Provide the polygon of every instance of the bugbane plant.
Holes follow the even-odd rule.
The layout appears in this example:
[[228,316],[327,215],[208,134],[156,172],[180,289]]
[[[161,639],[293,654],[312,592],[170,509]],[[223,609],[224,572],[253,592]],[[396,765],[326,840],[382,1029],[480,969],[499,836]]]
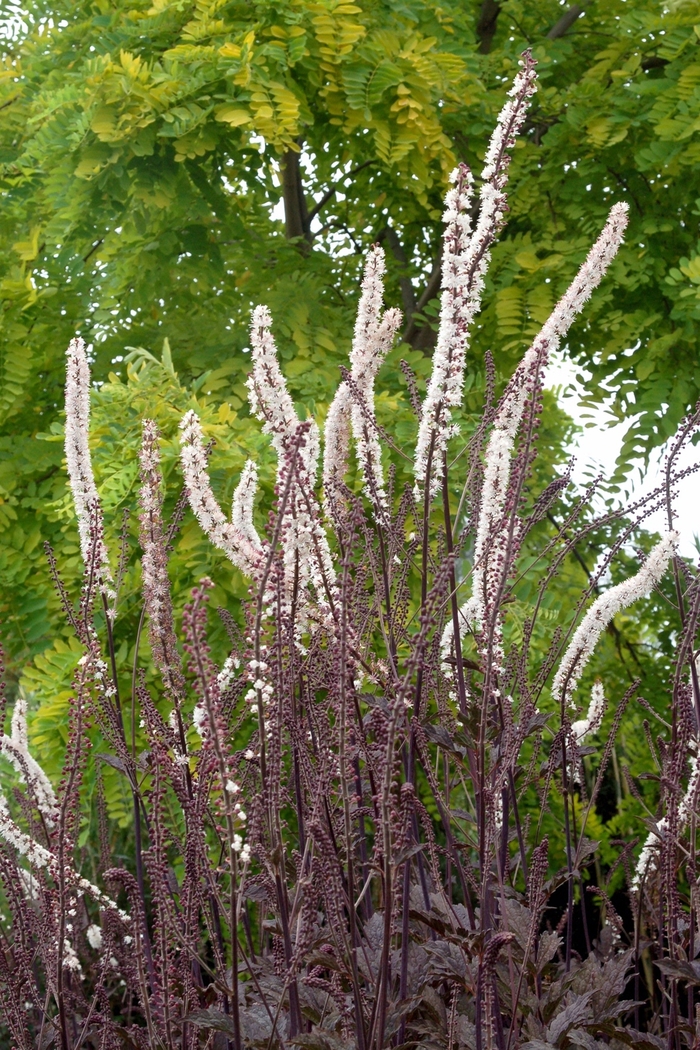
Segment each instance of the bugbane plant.
[[[472,174],[461,165],[446,198],[441,308],[432,372],[422,402],[414,395],[416,445],[403,450],[381,426],[373,396],[399,324],[399,313],[383,304],[384,257],[378,245],[367,256],[349,362],[322,429],[298,415],[283,376],[267,308],[254,309],[251,326],[250,408],[270,440],[277,462],[272,506],[258,508],[256,462],[246,462],[229,515],[220,507],[209,472],[210,446],[194,409],[183,417],[179,438],[184,487],[171,520],[165,521],[160,433],[152,419],[143,421],[139,499],[142,599],[128,698],[117,674],[117,603],[89,446],[90,371],[83,343],[70,344],[66,390],[66,454],[86,574],[77,607],[54,570],[63,607],[82,651],[73,687],[64,774],[54,786],[30,751],[25,699],[17,699],[1,750],[18,784],[0,800],[0,866],[7,919],[0,944],[1,1015],[13,1046],[24,1048],[323,1048],[514,1048],[697,1045],[697,876],[695,859],[700,745],[700,701],[697,672],[698,574],[678,558],[673,506],[678,454],[697,428],[698,416],[685,421],[669,454],[664,485],[627,509],[579,599],[552,624],[543,611],[565,563],[615,514],[592,519],[583,498],[564,503],[559,525],[551,512],[569,485],[569,470],[533,492],[537,432],[546,364],[613,261],[627,227],[627,206],[617,203],[575,279],[533,341],[501,395],[470,434],[457,434],[470,334],[479,309],[491,248],[507,214],[506,185],[510,155],[536,85],[533,60],[527,52],[489,147],[475,207]],[[659,587],[675,606],[677,662],[665,715],[637,695],[637,682],[622,697],[588,676],[603,638],[619,615]],[[660,721],[658,740],[647,731],[658,789],[657,810],[610,862],[588,835],[626,709],[638,701]],[[209,579],[196,580],[186,608],[174,609],[167,559],[188,504],[207,538],[249,582],[249,600],[238,610],[220,610],[231,636],[230,654],[219,668],[208,642]],[[108,750],[101,757],[123,775],[133,804],[133,855],[112,859],[105,827],[96,882],[81,874],[86,855],[77,847],[90,738],[98,730]],[[668,529],[626,579],[606,587],[646,517],[665,506]],[[539,584],[525,621],[514,625],[517,587],[534,570]],[[623,915],[614,905],[603,869],[623,869],[630,908]],[[592,888],[601,908],[592,914],[586,902]],[[599,735],[607,707],[613,712],[606,736]],[[456,471],[463,496],[454,502]]]

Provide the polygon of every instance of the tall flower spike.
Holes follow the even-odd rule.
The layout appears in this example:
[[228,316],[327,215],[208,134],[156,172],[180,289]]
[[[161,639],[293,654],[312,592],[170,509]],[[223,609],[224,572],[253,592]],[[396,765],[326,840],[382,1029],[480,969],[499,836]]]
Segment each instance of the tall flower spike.
[[386,270],[384,251],[377,244],[371,249],[365,266],[350,358],[352,387],[346,382],[341,383],[326,419],[323,476],[327,512],[332,516],[332,491],[342,481],[348,467],[349,437],[351,426],[366,492],[378,515],[385,514],[386,504],[380,445],[374,425],[374,381],[380,365],[390,348],[401,321],[401,311],[390,309],[381,315],[383,300],[383,278]]
[[207,469],[207,462],[201,425],[195,411],[189,410],[181,421],[181,462],[190,505],[201,527],[212,543],[224,552],[231,562],[246,575],[255,578],[261,565],[262,547],[251,544],[250,537],[239,530],[234,524],[227,521],[212,491]]
[[329,408],[325,423],[324,432],[323,484],[326,513],[330,520],[337,522],[335,510],[335,494],[348,469],[351,426],[350,422],[352,406],[350,392],[346,382],[341,382]]
[[552,693],[557,702],[568,698],[570,704],[574,689],[601,635],[617,613],[650,593],[653,588],[661,579],[676,548],[678,537],[677,532],[668,532],[652,550],[644,564],[636,575],[607,590],[598,597],[575,632],[552,682]]
[[[251,327],[251,345],[253,369],[247,381],[251,409],[263,425],[263,431],[269,435],[278,458],[277,483],[282,486],[289,454],[296,446],[298,455],[291,498],[285,511],[285,531],[284,556],[286,591],[289,598],[297,587],[301,595],[310,583],[319,599],[326,588],[335,584],[335,575],[326,534],[320,522],[319,506],[314,492],[320,451],[318,428],[314,420],[301,421],[297,415],[278,362],[276,345],[271,330],[272,317],[266,307],[258,305],[253,312]],[[298,608],[303,618],[309,607],[303,598]]]
[[21,695],[16,698],[11,721],[11,736],[3,735],[0,745],[0,752],[6,756],[16,769],[22,781],[26,782],[33,800],[49,828],[53,827],[58,817],[58,804],[54,790],[48,777],[37,761],[32,756],[29,751],[26,716],[27,712],[26,700]]
[[[263,424],[263,431],[269,434],[279,461],[294,439],[300,422],[279,365],[276,346],[271,330],[272,318],[267,307],[259,306],[254,309],[251,322],[251,345],[253,369],[247,380],[251,410]],[[304,465],[315,478],[316,468],[314,453],[318,458],[318,440],[316,424],[312,424],[317,436],[304,446]]]
[[530,99],[536,89],[535,62],[527,50],[523,56],[521,69],[516,77],[491,139],[482,176],[479,217],[474,233],[470,236],[469,210],[472,191],[471,173],[463,164],[451,176],[453,187],[447,194],[444,218],[446,224],[442,268],[442,287],[440,321],[431,377],[424,403],[414,461],[414,473],[419,489],[427,483],[431,497],[437,492],[442,477],[444,452],[454,431],[451,421],[453,409],[461,405],[469,330],[480,307],[485,275],[490,259],[490,249],[503,224],[507,207],[507,199],[504,191],[510,159],[509,153],[522,126]]
[[233,525],[248,541],[253,548],[262,550],[262,544],[254,525],[253,516],[253,509],[258,477],[256,464],[251,460],[247,460],[241,475],[241,479],[234,493],[233,499],[231,520]]
[[90,391],[90,372],[84,340],[75,337],[70,343],[67,352],[67,366],[65,396],[66,423],[65,428],[65,449],[69,477],[78,524],[81,552],[84,563],[88,568],[96,541],[96,571],[102,588],[106,590],[112,579],[106,547],[102,538],[102,517],[101,506],[94,478],[89,447]]
[[143,553],[142,562],[142,589],[149,620],[151,652],[172,700],[176,702],[184,695],[184,684],[174,628],[170,583],[168,576],[168,557],[162,517],[162,479],[160,467],[159,432],[154,420],[144,420],[142,442],[140,451],[141,487],[139,495],[140,509],[140,541]]
[[528,394],[534,389],[534,372],[544,366],[601,280],[622,242],[628,219],[627,204],[619,203],[612,208],[607,222],[571,285],[554,309],[513,375],[501,403],[487,448],[474,554],[474,582],[473,597],[463,610],[463,619],[481,623],[486,615],[490,594],[497,591],[503,564],[505,536],[501,528],[510,476],[512,452]]

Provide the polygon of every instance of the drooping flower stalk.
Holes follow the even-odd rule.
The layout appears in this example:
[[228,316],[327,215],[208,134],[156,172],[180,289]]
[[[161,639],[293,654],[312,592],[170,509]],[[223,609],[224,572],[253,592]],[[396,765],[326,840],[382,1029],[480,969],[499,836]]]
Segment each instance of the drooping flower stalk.
[[585,718],[578,720],[572,724],[571,731],[576,740],[577,744],[581,745],[587,736],[598,731],[602,725],[606,704],[602,682],[598,678],[591,689],[591,698]]
[[660,582],[676,549],[678,538],[677,532],[669,532],[656,545],[637,574],[602,593],[596,600],[575,632],[556,673],[552,685],[552,693],[556,701],[573,704],[572,695],[578,681],[601,635],[617,613],[650,593],[654,586]]
[[100,907],[114,911],[126,923],[131,921],[129,915],[121,909],[114,901],[81,875],[65,864],[60,868],[58,859],[52,851],[43,846],[28,834],[22,831],[12,818],[5,797],[0,793],[0,837],[26,859],[34,870],[46,869],[55,878],[61,873],[65,883],[80,892],[88,894]]
[[189,410],[181,421],[181,462],[190,505],[201,527],[212,543],[224,552],[231,562],[247,576],[256,578],[264,550],[250,542],[250,536],[241,531],[234,523],[227,521],[212,491],[207,468],[207,458],[201,425],[195,411]]
[[29,752],[26,716],[27,712],[26,698],[19,694],[13,708],[10,737],[3,735],[0,745],[0,752],[10,760],[20,776],[21,780],[26,783],[32,797],[48,828],[52,828],[58,817],[58,803],[52,784],[42,768]]
[[78,524],[81,553],[85,565],[89,566],[94,554],[95,562],[94,568],[102,591],[112,599],[112,578],[107,551],[103,538],[102,510],[98,492],[95,483],[89,446],[90,394],[90,370],[84,341],[80,337],[70,341],[67,353],[67,363],[65,397],[66,424],[65,429],[65,448],[68,472]]
[[386,512],[386,497],[381,459],[381,449],[374,424],[374,381],[380,365],[390,348],[401,321],[401,312],[391,308],[382,315],[383,295],[383,279],[386,269],[384,251],[376,244],[371,249],[365,266],[350,358],[352,385],[345,381],[340,384],[327,416],[324,435],[323,485],[326,496],[326,512],[333,518],[334,494],[348,469],[350,429],[354,439],[365,490],[377,516],[383,518]]
[[[511,475],[511,458],[528,397],[534,396],[540,371],[567,333],[571,325],[602,279],[622,242],[628,219],[628,207],[623,202],[613,205],[607,222],[567,291],[557,304],[517,368],[502,399],[487,446],[474,552],[474,579],[472,596],[460,611],[460,630],[463,635],[470,627],[477,628],[486,620],[491,603],[497,600],[504,573],[512,557],[507,556],[512,515],[506,515],[506,501]],[[452,640],[452,628],[449,624],[443,640],[443,649],[449,648]]]
[[461,404],[470,327],[480,308],[485,274],[489,264],[491,247],[503,224],[507,208],[505,188],[512,147],[524,121],[529,101],[536,89],[535,63],[528,51],[524,53],[521,69],[516,77],[491,139],[482,176],[479,217],[474,232],[470,235],[470,208],[472,192],[472,177],[466,165],[461,165],[452,174],[453,188],[447,193],[444,220],[446,224],[442,266],[442,287],[440,319],[432,373],[423,407],[414,462],[414,474],[419,490],[428,485],[431,498],[438,491],[443,469],[443,454],[454,431],[451,421],[453,411]]

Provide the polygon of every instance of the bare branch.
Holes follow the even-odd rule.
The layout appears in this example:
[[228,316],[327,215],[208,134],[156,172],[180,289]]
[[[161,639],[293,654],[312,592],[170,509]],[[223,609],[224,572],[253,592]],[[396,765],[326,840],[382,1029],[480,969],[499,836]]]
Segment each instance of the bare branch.
[[578,4],[573,4],[560,18],[550,30],[547,34],[547,39],[554,40],[558,39],[564,36],[584,12],[584,8]]

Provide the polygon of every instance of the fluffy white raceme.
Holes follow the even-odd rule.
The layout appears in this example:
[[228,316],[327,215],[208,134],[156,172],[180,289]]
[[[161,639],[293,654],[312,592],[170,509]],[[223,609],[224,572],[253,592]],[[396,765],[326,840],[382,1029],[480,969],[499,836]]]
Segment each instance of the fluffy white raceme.
[[557,348],[576,317],[600,282],[621,244],[628,221],[627,204],[619,203],[612,208],[607,222],[566,293],[559,301],[517,368],[499,407],[485,455],[484,473],[475,542],[473,596],[462,612],[461,620],[480,626],[487,615],[491,599],[496,599],[501,581],[503,566],[507,563],[508,525],[504,520],[504,516],[514,444],[523,416],[527,397],[534,391],[536,372],[545,365],[549,356]]
[[37,901],[39,898],[39,882],[32,872],[22,868],[16,868],[21,881],[25,895],[28,900]]
[[247,460],[242,473],[240,481],[234,493],[232,504],[231,522],[241,535],[245,537],[252,548],[258,550],[262,550],[262,544],[254,525],[253,516],[253,508],[258,478],[256,464],[251,460]]
[[278,457],[278,484],[283,490],[289,455],[298,447],[294,478],[284,512],[282,537],[286,602],[290,605],[294,594],[298,594],[298,625],[302,627],[309,612],[308,588],[313,591],[322,619],[328,615],[327,594],[335,586],[335,571],[326,534],[320,522],[320,509],[315,494],[320,449],[318,427],[313,420],[299,421],[278,363],[277,350],[271,330],[271,316],[267,307],[259,306],[253,312],[251,324],[251,349],[253,369],[247,381],[251,409],[263,425],[263,431],[269,435]]
[[[271,331],[272,319],[267,307],[259,306],[254,309],[251,321],[251,350],[253,369],[247,381],[252,412],[263,422],[263,431],[269,435],[280,462],[294,440],[300,422],[279,365],[276,345]],[[310,447],[303,455],[308,470],[312,467],[308,458],[314,454]]]
[[381,459],[381,448],[374,423],[374,383],[380,364],[390,349],[401,320],[401,311],[390,309],[382,316],[383,294],[383,279],[386,269],[384,251],[376,245],[371,249],[365,266],[350,358],[350,384],[344,381],[340,385],[327,415],[324,434],[323,484],[326,495],[326,512],[333,518],[333,494],[348,469],[350,428],[354,439],[366,494],[380,519],[384,517],[386,510],[386,497]]
[[91,562],[95,550],[95,567],[102,589],[112,598],[112,593],[109,585],[112,581],[107,552],[102,535],[103,527],[101,505],[94,478],[89,447],[90,391],[90,373],[85,344],[81,337],[71,340],[67,352],[65,399],[66,422],[65,427],[65,449],[68,473],[77,519],[82,558],[87,567]]
[[11,723],[11,736],[3,735],[0,744],[0,752],[8,758],[19,774],[22,781],[26,782],[31,796],[49,828],[53,827],[58,816],[58,805],[54,790],[48,777],[29,751],[26,717],[27,711],[26,700],[20,694],[15,702]]
[[652,550],[639,572],[632,577],[602,593],[593,604],[574,634],[553,680],[552,693],[557,702],[567,699],[571,705],[573,691],[601,635],[617,613],[650,593],[652,589],[661,579],[676,548],[678,537],[677,532],[668,532]]
[[[474,598],[470,598],[458,611],[458,621],[461,641],[468,632],[476,630],[478,626],[476,615],[476,602]],[[454,638],[454,624],[451,617],[446,624],[441,637],[440,651],[443,663],[442,670],[451,677],[451,666],[447,661],[450,655]]]
[[[20,829],[11,817],[5,796],[0,794],[0,837],[26,859],[33,869],[45,869],[55,878],[59,871],[59,864],[55,855]],[[122,920],[127,923],[131,921],[129,915],[120,909],[115,902],[95,886],[68,866],[64,866],[63,877],[65,883],[82,893],[86,893],[103,908],[108,908],[116,912]]]
[[442,286],[440,320],[431,376],[423,405],[414,460],[414,472],[418,486],[422,487],[427,481],[433,494],[442,475],[442,455],[452,432],[450,425],[452,410],[461,403],[469,327],[479,307],[483,280],[474,282],[472,273],[466,270],[465,264],[471,224],[469,212],[473,182],[469,169],[464,164],[451,173],[453,186],[446,195],[443,219],[446,225],[442,261]]
[[335,521],[335,493],[348,468],[349,458],[352,406],[350,392],[346,382],[341,382],[327,413],[324,429],[324,448],[323,471],[324,504],[326,513],[330,520]]
[[464,164],[452,173],[453,186],[446,196],[444,219],[446,225],[442,264],[442,285],[440,319],[432,373],[423,407],[414,461],[414,473],[419,491],[427,483],[431,497],[437,492],[443,473],[443,454],[454,431],[451,421],[453,410],[461,404],[470,326],[480,308],[485,275],[490,259],[490,249],[503,223],[507,205],[505,192],[510,151],[525,118],[529,100],[537,88],[533,59],[527,52],[491,139],[482,176],[479,217],[474,232],[470,235],[469,209],[472,195],[472,178]]
[[668,820],[664,817],[657,822],[658,835],[654,832],[650,832],[647,837],[639,857],[631,885],[632,890],[638,890],[642,879],[646,874],[649,867],[660,845],[668,827]]
[[193,725],[200,738],[204,739],[206,735],[206,723],[207,717],[206,710],[203,704],[199,703],[194,707],[193,714]]
[[[191,409],[185,415],[180,425],[181,433],[181,462],[190,505],[201,527],[212,543],[224,552],[232,563],[249,577],[256,577],[261,564],[262,547],[252,542],[250,530],[243,531],[232,522],[227,521],[212,491],[208,474],[204,438],[200,422],[195,412]],[[250,490],[249,478],[245,489]]]
[[[319,454],[319,431],[314,421],[299,421],[277,360],[277,351],[271,329],[271,315],[265,306],[254,309],[251,325],[251,346],[253,366],[248,382],[251,409],[261,422],[278,456],[278,487],[283,492],[291,456],[295,457],[290,493],[284,507],[281,536],[284,570],[285,600],[289,609],[295,595],[298,632],[311,620],[327,619],[329,612],[329,596],[335,592],[335,571],[327,537],[320,521],[320,511],[315,491]],[[190,504],[203,530],[215,546],[219,547],[240,570],[253,579],[258,579],[265,563],[266,546],[260,540],[253,523],[253,503],[257,479],[256,466],[248,460],[234,496],[231,522],[227,521],[211,489],[202,429],[195,412],[189,411],[181,422],[181,461]],[[318,615],[310,617],[313,596]]]
[[603,687],[601,680],[596,680],[592,688],[590,702],[586,717],[573,723],[571,729],[577,743],[581,745],[589,734],[596,732],[600,729],[605,712],[606,704]]
[[53,859],[52,853],[21,830],[11,818],[5,797],[0,794],[0,837],[23,856],[27,858],[30,865],[35,868],[47,868]]

